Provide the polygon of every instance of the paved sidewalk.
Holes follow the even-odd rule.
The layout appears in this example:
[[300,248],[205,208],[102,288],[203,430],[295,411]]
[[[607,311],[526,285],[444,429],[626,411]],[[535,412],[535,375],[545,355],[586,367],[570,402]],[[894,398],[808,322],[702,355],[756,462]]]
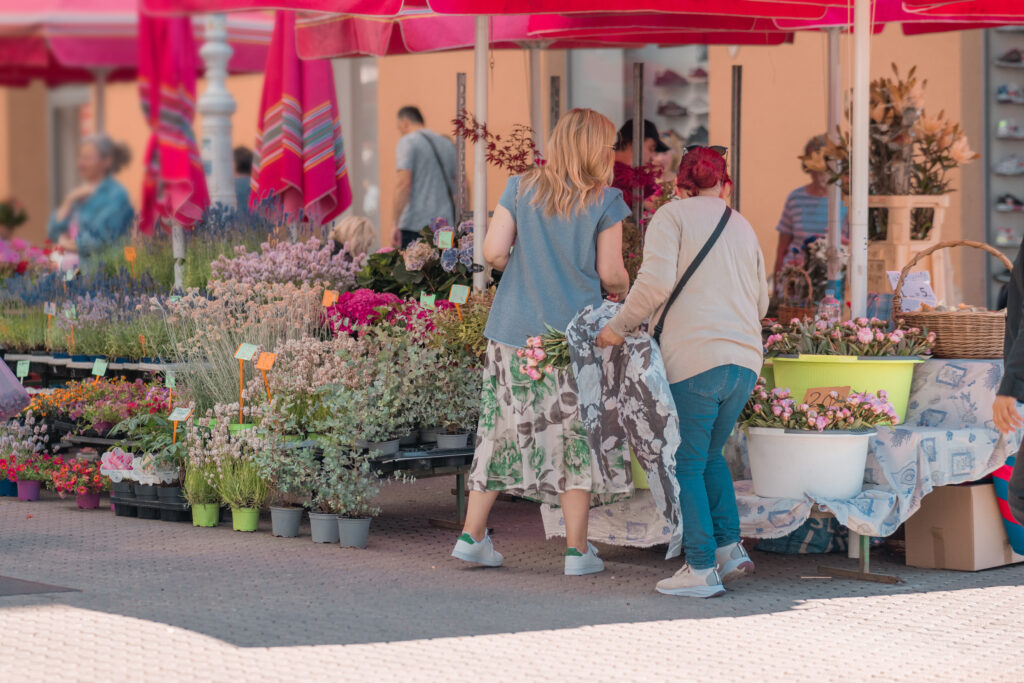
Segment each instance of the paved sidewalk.
[[[655,552],[603,546],[607,572],[589,577],[563,577],[560,540],[544,541],[538,510],[531,503],[498,503],[492,518],[496,544],[507,560],[500,569],[471,568],[448,557],[456,533],[429,527],[425,518],[453,514],[452,479],[389,486],[382,497],[385,514],[373,522],[369,547],[363,551],[311,543],[306,525],[299,539],[274,539],[265,520],[258,534],[233,533],[229,526],[201,530],[185,524],[115,517],[110,511],[77,511],[72,500],[25,503],[0,497],[0,575],[74,589],[69,592],[0,597],[0,681],[43,680],[177,681],[182,680],[618,680],[703,678],[717,681],[928,680],[1024,680],[1024,638],[1020,616],[1024,602],[1024,565],[973,573],[916,570],[879,558],[874,568],[904,577],[906,584],[891,586],[821,578],[815,570],[822,557],[782,557],[752,552],[759,572],[717,600],[688,600],[657,595],[653,584],[679,567]],[[852,567],[855,562],[834,554],[827,563]]]

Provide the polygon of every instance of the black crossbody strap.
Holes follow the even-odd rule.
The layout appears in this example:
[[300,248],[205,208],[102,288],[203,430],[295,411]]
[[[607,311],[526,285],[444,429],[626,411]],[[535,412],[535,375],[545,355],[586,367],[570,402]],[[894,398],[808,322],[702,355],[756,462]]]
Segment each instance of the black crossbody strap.
[[452,208],[453,222],[458,225],[459,220],[459,216],[457,211],[453,188],[450,179],[447,174],[443,163],[439,153],[434,143],[430,138],[429,134],[421,132],[422,136],[426,140],[432,151],[442,174],[448,193],[449,200]]
[[732,209],[727,206],[715,230],[705,243],[701,250],[687,268],[671,294],[655,327],[652,335],[655,341],[660,343],[660,338],[669,310],[687,283],[692,277],[723,232],[732,214]]

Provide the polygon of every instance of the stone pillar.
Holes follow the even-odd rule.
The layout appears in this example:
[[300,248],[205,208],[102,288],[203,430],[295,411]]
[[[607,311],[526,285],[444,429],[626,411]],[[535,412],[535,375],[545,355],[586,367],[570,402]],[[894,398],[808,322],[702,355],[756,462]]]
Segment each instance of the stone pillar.
[[236,197],[234,187],[234,169],[232,147],[232,125],[231,118],[236,109],[235,100],[226,87],[227,67],[233,51],[227,41],[226,18],[224,14],[211,14],[206,17],[204,42],[199,52],[205,63],[206,88],[198,100],[198,109],[203,118],[201,152],[211,203],[236,208]]

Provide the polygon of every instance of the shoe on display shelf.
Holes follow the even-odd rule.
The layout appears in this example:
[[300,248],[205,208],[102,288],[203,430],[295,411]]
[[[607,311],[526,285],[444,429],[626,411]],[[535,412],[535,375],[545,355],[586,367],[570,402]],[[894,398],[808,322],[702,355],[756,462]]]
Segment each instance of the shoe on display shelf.
[[994,167],[994,172],[999,175],[1012,176],[1024,175],[1024,159],[1017,155],[1013,154],[996,163]]
[[693,569],[686,564],[671,577],[658,582],[656,588],[657,592],[667,595],[684,597],[707,598],[718,597],[726,592],[716,568],[712,568],[700,570]]
[[690,72],[689,76],[691,81],[695,81],[702,82],[706,81],[708,77],[708,73],[704,68],[697,67]]
[[1021,231],[1006,227],[1001,227],[996,229],[995,242],[996,246],[1014,246],[1020,244],[1023,236]]
[[659,74],[655,77],[654,85],[658,87],[680,87],[688,85],[687,79],[671,69],[667,69]]
[[687,140],[687,146],[698,145],[707,145],[709,140],[709,135],[707,127],[702,124],[693,129]]
[[689,113],[687,108],[682,106],[675,102],[670,100],[671,101],[660,103],[657,110],[658,115],[671,118],[679,118],[686,117]]
[[998,197],[996,204],[997,211],[1004,212],[1024,212],[1024,203],[1014,195],[1008,193]]
[[598,573],[604,570],[604,562],[598,558],[598,551],[596,547],[588,541],[587,553],[581,553],[578,549],[574,548],[566,549],[565,558],[564,574],[568,576],[578,576]]
[[1024,66],[1024,54],[1022,54],[1021,50],[1015,48],[1006,52],[997,58],[996,62],[999,64],[1008,65],[1020,65]]
[[1024,133],[1014,119],[1003,119],[998,122],[997,129],[997,138],[1004,139],[1024,139]]
[[696,95],[688,104],[688,108],[691,113],[698,115],[707,115],[709,112],[709,104],[707,98],[702,95]]
[[1024,104],[1024,93],[1018,85],[1010,83],[998,86],[996,93],[997,102],[1013,104]]

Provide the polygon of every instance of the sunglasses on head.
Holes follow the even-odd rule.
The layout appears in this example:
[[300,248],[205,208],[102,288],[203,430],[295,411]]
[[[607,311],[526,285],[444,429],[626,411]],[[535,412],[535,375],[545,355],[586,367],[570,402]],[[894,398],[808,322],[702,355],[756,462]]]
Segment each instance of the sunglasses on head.
[[699,149],[709,149],[717,153],[724,158],[727,154],[729,148],[719,145],[702,145],[697,144],[693,145],[690,145],[684,148],[684,154]]

